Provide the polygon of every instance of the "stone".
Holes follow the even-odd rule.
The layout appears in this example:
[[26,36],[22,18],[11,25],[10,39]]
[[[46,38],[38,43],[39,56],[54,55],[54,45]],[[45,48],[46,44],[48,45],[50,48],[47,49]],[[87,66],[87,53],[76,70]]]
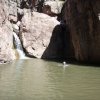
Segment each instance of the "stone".
[[100,11],[100,0],[67,0],[67,1],[64,5],[62,9],[62,11],[61,16],[62,16],[61,20],[64,20],[66,22],[66,26],[68,26],[65,28],[69,28],[70,34],[70,40],[73,46],[74,58],[79,61],[86,62],[98,62],[99,64],[100,60],[100,21],[99,17]]
[[47,5],[44,5],[42,9],[42,13],[46,14],[52,17],[54,17],[58,16],[58,14],[51,11],[51,6]]
[[17,34],[19,34],[19,26],[16,24],[12,24],[13,29],[13,33],[14,32]]
[[[30,11],[29,10],[25,10],[25,14],[22,19],[22,23],[20,24],[22,24],[20,28],[21,29],[20,32],[20,38],[22,42],[23,47],[26,52],[28,56],[39,58],[56,58],[58,57],[58,53],[56,52],[60,51],[56,49],[59,49],[61,43],[59,42],[61,42],[59,38],[59,36],[56,40],[55,38],[54,40],[54,44],[53,42],[51,42],[53,36],[55,34],[55,36],[53,37],[56,38],[57,35],[58,34],[54,32],[54,27],[55,29],[55,27],[60,24],[56,19],[47,15],[41,13],[35,12],[30,13]],[[53,32],[55,33],[53,35]]]
[[[8,10],[10,6],[11,5],[8,6],[9,3],[11,3],[7,0],[0,0],[0,63],[4,63],[9,62],[15,59],[15,53],[13,47],[13,37],[12,33],[13,31],[11,23],[8,21],[8,18],[10,14],[10,10]],[[13,8],[12,10],[14,10]]]
[[44,5],[49,5],[51,7],[51,11],[58,14],[59,12],[60,14],[64,1],[56,0],[46,0],[44,3]]
[[8,29],[10,28],[6,27],[2,27],[4,28],[0,28],[0,61],[1,63],[5,62],[3,63],[9,62],[15,59],[15,53],[13,47],[13,40],[12,31]]
[[19,8],[17,10],[18,15],[23,16],[24,14],[23,9]]
[[8,19],[11,23],[16,23],[17,21],[17,16],[11,15],[10,16],[9,14]]

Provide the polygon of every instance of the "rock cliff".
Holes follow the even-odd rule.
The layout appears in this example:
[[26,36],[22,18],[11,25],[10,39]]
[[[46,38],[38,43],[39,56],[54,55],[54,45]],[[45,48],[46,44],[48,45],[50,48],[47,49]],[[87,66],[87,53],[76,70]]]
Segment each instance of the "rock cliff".
[[[20,37],[22,44],[23,47],[26,53],[26,55],[33,57],[40,58],[55,58],[59,56],[56,49],[61,48],[58,45],[61,45],[61,38],[59,41],[58,39],[57,47],[55,43],[52,43],[53,47],[51,45],[49,52],[47,52],[47,46],[48,48],[51,40],[51,39],[54,29],[59,23],[56,19],[56,17],[54,18],[53,16],[53,18],[45,14],[42,14],[42,12],[45,13],[42,8],[45,5],[49,5],[51,9],[50,8],[50,13],[54,13],[58,8],[59,10],[58,3],[53,0],[52,1],[46,0],[0,0],[0,63],[4,63],[16,59],[16,54],[14,46],[13,32],[14,32]],[[53,2],[55,4],[54,7],[51,6],[54,6],[50,4]],[[48,4],[46,2],[48,1]],[[46,8],[45,11],[47,11]],[[60,12],[55,12],[58,13]],[[53,11],[52,10],[53,8]]]
[[100,0],[67,0],[67,1],[64,5],[62,9],[62,15],[61,13],[62,19],[62,20],[66,21],[67,28],[69,28],[70,36],[70,40],[72,43],[74,49],[72,50],[74,53],[74,58],[78,60],[79,61],[96,62],[100,62]]
[[11,9],[10,11],[10,6],[7,5],[9,5],[7,1],[8,0],[0,0],[0,63],[4,63],[15,59],[15,56],[13,48],[13,39],[12,30],[13,32],[12,26],[8,20],[9,16],[11,13],[10,14]]
[[[16,56],[14,51],[13,36],[13,32],[15,32],[19,37],[21,41],[23,47],[26,54],[27,55],[32,57],[49,59],[58,58],[71,59],[75,59],[79,61],[88,62],[100,62],[100,33],[99,35],[100,29],[100,0],[65,0],[64,6],[63,2],[59,0],[51,0],[53,1],[47,0],[0,0],[0,63],[2,63],[16,59]],[[59,22],[58,22],[56,17],[58,17]],[[61,9],[61,14],[59,15],[60,11]],[[63,9],[62,6],[63,5]]]
[[[55,26],[59,24],[59,23],[56,19],[44,14],[36,12],[32,12],[32,14],[29,10],[25,10],[24,12],[25,14],[22,19],[20,30],[20,34],[19,34],[22,41],[23,46],[25,50],[27,53],[27,55],[33,57],[31,56],[38,58],[42,58],[42,56],[44,52],[48,46],[50,42],[51,36],[53,35],[52,33]],[[55,54],[53,55],[48,54],[50,55],[45,55],[46,58],[51,58],[53,56],[55,56]],[[50,52],[54,53],[55,51],[55,49],[54,50],[53,48]],[[55,44],[55,43],[51,45],[55,45],[55,48],[57,47]]]

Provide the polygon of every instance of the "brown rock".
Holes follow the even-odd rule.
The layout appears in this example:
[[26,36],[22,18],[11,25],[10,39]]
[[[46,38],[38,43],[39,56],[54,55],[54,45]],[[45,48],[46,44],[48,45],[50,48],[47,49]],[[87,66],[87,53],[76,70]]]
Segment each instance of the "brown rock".
[[66,21],[66,25],[69,27],[70,35],[70,36],[74,49],[75,58],[79,61],[97,62],[100,62],[100,15],[99,17],[100,13],[100,0],[67,0],[67,1],[64,5],[62,11],[62,15],[63,15],[62,19]]

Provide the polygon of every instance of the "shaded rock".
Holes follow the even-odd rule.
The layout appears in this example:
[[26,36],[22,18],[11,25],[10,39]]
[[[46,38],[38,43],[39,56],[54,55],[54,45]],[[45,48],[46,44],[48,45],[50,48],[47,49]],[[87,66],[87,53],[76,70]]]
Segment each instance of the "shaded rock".
[[10,16],[9,14],[8,19],[11,23],[16,23],[17,21],[17,16],[11,15]]
[[[69,45],[70,47],[69,42],[69,36],[65,34],[67,33],[65,32],[69,33],[65,26],[63,24],[59,24],[58,26],[57,24],[53,30],[49,45],[48,46],[44,52],[42,56],[42,58],[47,58],[47,60],[49,56],[49,59],[55,59],[55,58],[59,60],[66,60],[64,59],[69,60],[70,58],[69,53],[70,55]],[[68,51],[65,51],[66,50]]]
[[[59,24],[59,23],[56,19],[44,14],[39,13],[35,12],[31,13],[27,10],[26,9],[24,17],[22,19],[22,23],[20,33],[20,37],[22,41],[23,45],[24,48],[27,53],[27,55],[39,58],[42,58],[42,55],[49,45],[53,30],[55,26]],[[56,50],[55,49],[51,49],[53,50],[49,50],[51,51],[47,53],[53,52],[51,53],[53,54],[49,55],[46,54],[43,58],[52,58],[50,57],[57,55],[55,54]],[[56,46],[54,42],[52,45],[55,45]]]
[[57,0],[55,1],[56,0],[49,1],[51,0],[46,0],[43,5],[42,7],[42,11],[41,12],[46,14],[52,17],[58,17],[61,12],[62,7],[64,3],[64,1]]
[[22,9],[27,8],[25,9],[30,9],[31,11],[36,10],[38,3],[42,1],[44,2],[44,0],[21,0],[20,7]]
[[70,33],[70,38],[74,48],[74,52],[75,56],[74,54],[75,59],[77,59],[79,61],[96,62],[100,62],[100,16],[99,18],[100,12],[100,0],[67,0],[67,1],[64,5],[62,11],[62,20],[64,20],[66,21],[66,25],[68,25]]
[[52,17],[54,17],[58,16],[58,14],[51,11],[51,6],[47,5],[44,5],[42,9],[42,13],[46,14]]

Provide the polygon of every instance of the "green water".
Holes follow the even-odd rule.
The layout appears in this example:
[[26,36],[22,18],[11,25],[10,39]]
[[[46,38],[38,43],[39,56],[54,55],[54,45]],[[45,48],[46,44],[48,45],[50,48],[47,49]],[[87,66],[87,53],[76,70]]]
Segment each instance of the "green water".
[[33,59],[29,60],[18,60],[11,63],[10,64],[0,65],[0,100],[100,100],[100,68],[98,67],[84,66],[74,65],[70,65],[67,67],[63,67],[60,63],[54,62],[50,62],[37,59]]

